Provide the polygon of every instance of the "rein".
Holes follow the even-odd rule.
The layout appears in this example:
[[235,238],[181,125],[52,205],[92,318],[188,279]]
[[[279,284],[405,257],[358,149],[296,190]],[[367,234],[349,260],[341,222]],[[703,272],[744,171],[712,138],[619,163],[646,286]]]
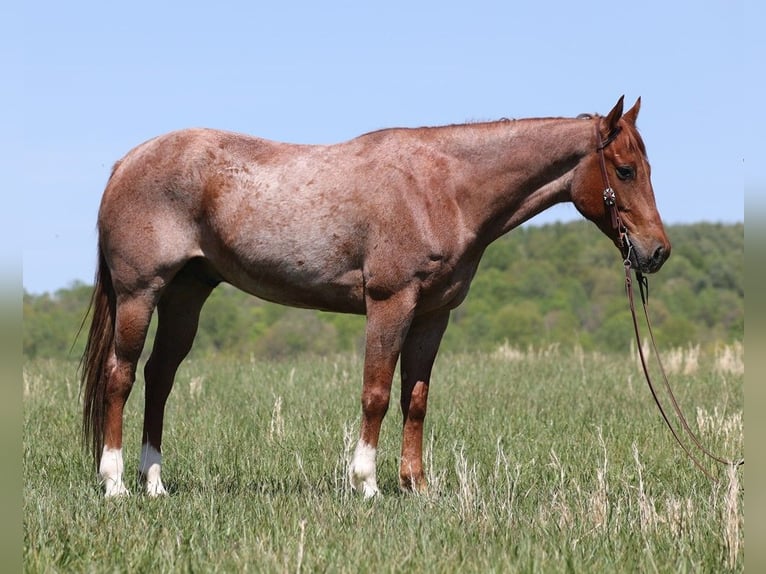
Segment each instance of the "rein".
[[[663,419],[675,440],[692,462],[713,482],[717,481],[681,439],[678,432],[671,423],[660,401],[654,384],[650,376],[648,365],[643,351],[635,305],[631,271],[633,267],[631,260],[633,253],[633,246],[616,204],[615,194],[610,184],[603,150],[616,138],[620,131],[619,127],[613,130],[604,141],[596,122],[596,139],[601,173],[604,185],[603,199],[611,218],[612,225],[619,237],[625,273],[625,285],[634,327],[638,351],[647,384]],[[663,380],[664,387],[671,401],[674,410],[685,432],[695,446],[705,455],[714,461],[729,466],[739,466],[744,464],[744,458],[735,462],[715,455],[704,446],[692,430],[683,413],[673,392],[658,352],[647,308],[648,296],[648,278],[636,268],[635,273],[637,279],[650,340]]]

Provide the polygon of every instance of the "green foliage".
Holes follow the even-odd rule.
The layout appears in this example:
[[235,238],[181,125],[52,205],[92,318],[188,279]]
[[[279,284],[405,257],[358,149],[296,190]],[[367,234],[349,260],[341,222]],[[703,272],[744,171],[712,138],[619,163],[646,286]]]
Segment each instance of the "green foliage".
[[[557,344],[611,352],[626,352],[634,334],[624,294],[622,267],[617,249],[588,222],[521,227],[488,247],[465,303],[453,312],[442,349],[455,351],[492,349],[506,341],[517,346]],[[702,224],[669,226],[673,254],[660,273],[650,276],[650,313],[660,346],[680,346],[699,343],[711,347],[720,342],[742,340],[744,328],[744,225]],[[364,318],[352,316],[291,309],[260,301],[231,287],[220,286],[204,307],[193,354],[199,356],[222,353],[243,357],[282,357],[305,352],[319,355],[363,350]],[[91,290],[81,283],[52,294],[24,295],[24,353],[26,357],[66,357],[70,350],[78,357],[85,337],[81,336],[72,348]]]
[[[71,353],[76,356],[82,353],[84,337],[75,342],[75,336],[83,322],[91,293],[91,287],[81,283],[75,283],[69,288],[59,290],[54,295],[46,294],[35,296],[24,293],[23,300],[23,350],[26,357],[66,357]],[[82,328],[87,332],[87,324]]]

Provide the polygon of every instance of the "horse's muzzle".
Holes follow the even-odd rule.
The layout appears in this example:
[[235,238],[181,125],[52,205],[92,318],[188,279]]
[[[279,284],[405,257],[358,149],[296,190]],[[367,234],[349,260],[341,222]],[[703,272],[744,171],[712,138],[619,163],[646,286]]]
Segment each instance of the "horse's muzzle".
[[666,242],[658,242],[650,249],[645,251],[637,250],[636,255],[636,261],[638,269],[644,273],[654,273],[660,269],[670,255],[671,249],[670,244]]

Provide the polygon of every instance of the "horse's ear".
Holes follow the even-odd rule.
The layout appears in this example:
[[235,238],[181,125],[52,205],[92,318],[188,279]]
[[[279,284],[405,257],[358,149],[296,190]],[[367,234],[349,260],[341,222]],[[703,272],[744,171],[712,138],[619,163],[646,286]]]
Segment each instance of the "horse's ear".
[[633,107],[629,111],[625,113],[624,118],[630,123],[635,126],[641,103],[641,98],[639,97]]
[[621,96],[616,104],[606,117],[607,133],[610,133],[617,128],[618,122],[622,116],[624,99],[624,95]]

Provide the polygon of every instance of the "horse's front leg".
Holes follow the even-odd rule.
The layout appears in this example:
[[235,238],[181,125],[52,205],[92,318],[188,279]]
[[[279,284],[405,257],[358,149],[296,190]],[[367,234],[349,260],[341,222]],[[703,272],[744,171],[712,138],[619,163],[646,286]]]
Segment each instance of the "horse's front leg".
[[432,367],[443,335],[449,320],[449,310],[415,318],[404,342],[401,357],[401,406],[403,417],[403,429],[400,468],[400,487],[405,490],[423,491],[427,488],[422,461],[423,426],[427,408],[427,401]]
[[415,298],[407,292],[401,292],[383,300],[367,299],[367,313],[366,341],[362,398],[362,419],[359,439],[349,469],[349,476],[352,488],[368,498],[378,493],[376,477],[376,458],[379,435],[382,421],[388,409],[393,376],[402,345],[412,320]]

